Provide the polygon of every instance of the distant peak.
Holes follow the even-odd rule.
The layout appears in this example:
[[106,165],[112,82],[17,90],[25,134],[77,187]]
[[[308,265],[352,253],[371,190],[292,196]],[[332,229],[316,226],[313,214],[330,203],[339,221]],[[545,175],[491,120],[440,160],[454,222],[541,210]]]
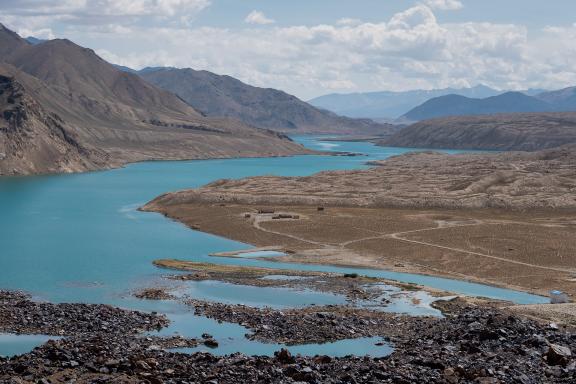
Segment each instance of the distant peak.
[[76,44],[70,40],[66,38],[57,38],[55,39],[49,40],[56,43],[60,43],[72,45],[78,45]]
[[46,39],[41,39],[31,36],[27,37],[24,39],[29,43],[33,45],[36,45],[41,44],[50,40]]
[[472,89],[474,89],[479,90],[477,89],[486,90],[492,90],[493,88],[488,86],[484,84],[477,84],[477,85],[471,88]]
[[48,47],[55,47],[60,49],[80,51],[88,53],[92,55],[96,55],[93,49],[83,47],[68,39],[64,38],[59,38],[46,41],[44,45]]
[[142,74],[161,71],[174,70],[178,68],[173,67],[163,67],[157,66],[159,67],[146,67],[142,69],[139,71],[138,72]]
[[524,97],[531,97],[529,96],[528,96],[522,92],[518,91],[508,91],[503,93],[499,96],[506,96],[511,97],[509,96]]

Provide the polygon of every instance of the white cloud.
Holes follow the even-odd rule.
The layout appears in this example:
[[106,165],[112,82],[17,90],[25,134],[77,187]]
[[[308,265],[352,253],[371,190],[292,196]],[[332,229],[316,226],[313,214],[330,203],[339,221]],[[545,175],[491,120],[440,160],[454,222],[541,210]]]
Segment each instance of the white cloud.
[[150,17],[154,18],[191,17],[209,6],[211,0],[4,0],[2,4],[2,12],[6,15],[17,15],[23,17],[54,17],[53,21],[62,20],[81,23],[92,24],[108,23],[112,20],[135,18]]
[[247,15],[244,21],[249,24],[257,24],[262,25],[271,24],[275,23],[275,20],[268,18],[263,12],[254,10]]
[[[256,85],[282,88],[306,97],[332,89],[356,90],[385,88],[398,90],[419,87],[427,88],[480,82],[494,85],[505,80],[507,84],[518,85],[526,61],[527,29],[518,26],[475,23],[453,24],[440,24],[430,9],[422,4],[399,13],[382,23],[361,23],[353,25],[329,25],[278,27],[270,29],[265,36],[259,31],[251,29],[233,31],[221,28],[157,29],[146,35],[163,42],[162,46],[150,39],[142,43],[147,49],[129,55],[117,53],[116,58],[108,55],[108,59],[117,61],[122,58],[121,64],[137,67],[152,65],[170,65],[180,67],[193,67],[231,75]],[[158,49],[150,50],[150,44],[157,44]]]
[[40,29],[20,29],[19,33],[21,36],[28,37],[34,37],[39,39],[48,40],[53,39],[56,37],[52,30],[49,28],[44,28]]
[[425,0],[424,3],[430,7],[434,9],[447,10],[455,10],[462,9],[463,7],[463,3],[459,0]]
[[[179,23],[133,24],[125,25],[106,18],[104,22],[66,25],[65,36],[94,49],[108,61],[132,67],[160,66],[190,67],[231,75],[258,86],[279,88],[306,98],[335,90],[360,91],[384,89],[393,90],[466,86],[480,83],[499,88],[513,89],[540,88],[558,88],[576,84],[576,72],[572,69],[576,58],[576,26],[552,26],[543,31],[530,31],[522,25],[490,23],[442,23],[436,18],[433,9],[422,3],[380,22],[370,23],[357,20],[306,26],[270,27],[264,35],[258,28],[188,27]],[[39,31],[52,26],[54,16],[36,15],[32,16],[8,15],[3,13],[0,17],[10,27]],[[126,9],[125,13],[149,12],[140,8]],[[73,0],[61,3],[71,8]],[[38,0],[45,4],[53,0]],[[181,17],[174,13],[173,20]]]

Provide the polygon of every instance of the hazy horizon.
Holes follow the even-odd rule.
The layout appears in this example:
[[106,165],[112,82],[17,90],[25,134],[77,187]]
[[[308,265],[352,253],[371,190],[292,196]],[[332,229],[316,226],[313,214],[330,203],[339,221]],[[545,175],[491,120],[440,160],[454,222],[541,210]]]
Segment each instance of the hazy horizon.
[[15,1],[7,0],[0,5],[0,21],[24,37],[51,38],[66,38],[94,50],[105,59],[113,63],[139,69],[149,66],[189,67],[233,76],[252,85],[282,89],[305,100],[330,93],[341,93],[470,87],[481,84],[500,90],[557,89],[576,84],[576,74],[572,68],[576,53],[572,43],[576,34],[576,6],[573,1],[559,0],[551,7],[539,1],[509,0],[505,5],[494,0],[431,0],[391,2],[364,0],[357,2],[319,0],[312,3],[297,0],[289,3],[257,0],[239,2],[230,0],[147,0],[125,1],[100,0],[90,1],[68,0]]

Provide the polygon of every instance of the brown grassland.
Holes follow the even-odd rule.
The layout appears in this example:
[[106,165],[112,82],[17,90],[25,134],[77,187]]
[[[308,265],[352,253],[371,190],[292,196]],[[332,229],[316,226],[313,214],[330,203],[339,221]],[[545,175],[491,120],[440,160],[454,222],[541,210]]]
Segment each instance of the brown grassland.
[[316,207],[296,206],[274,206],[274,211],[298,214],[300,219],[272,219],[272,214],[257,214],[259,206],[228,204],[186,203],[152,208],[193,228],[258,246],[280,246],[290,251],[288,255],[274,260],[296,262],[368,267],[452,277],[502,286],[545,295],[550,289],[561,289],[572,295],[576,293],[576,210],[525,212],[483,209],[475,210],[331,207],[319,212]]

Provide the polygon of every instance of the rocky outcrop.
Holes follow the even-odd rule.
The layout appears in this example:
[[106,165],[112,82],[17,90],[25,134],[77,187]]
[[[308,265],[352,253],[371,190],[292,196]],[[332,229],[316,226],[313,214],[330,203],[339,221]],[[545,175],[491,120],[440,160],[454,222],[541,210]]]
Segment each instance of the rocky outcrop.
[[35,98],[27,92],[24,86],[17,82],[14,78],[0,75],[0,175],[11,175],[40,173],[77,172],[97,169],[107,167],[109,158],[105,152],[79,142],[78,136],[58,114],[47,112]]
[[291,95],[275,89],[254,87],[244,83],[230,76],[222,76],[206,71],[197,71],[190,69],[158,68],[151,70],[144,70],[140,72],[140,76],[151,83],[161,88],[177,94],[190,104],[208,116],[236,118],[246,123],[257,127],[292,133],[313,133],[385,135],[393,131],[394,127],[389,124],[380,124],[368,119],[356,119],[339,116],[331,112],[317,108]]

